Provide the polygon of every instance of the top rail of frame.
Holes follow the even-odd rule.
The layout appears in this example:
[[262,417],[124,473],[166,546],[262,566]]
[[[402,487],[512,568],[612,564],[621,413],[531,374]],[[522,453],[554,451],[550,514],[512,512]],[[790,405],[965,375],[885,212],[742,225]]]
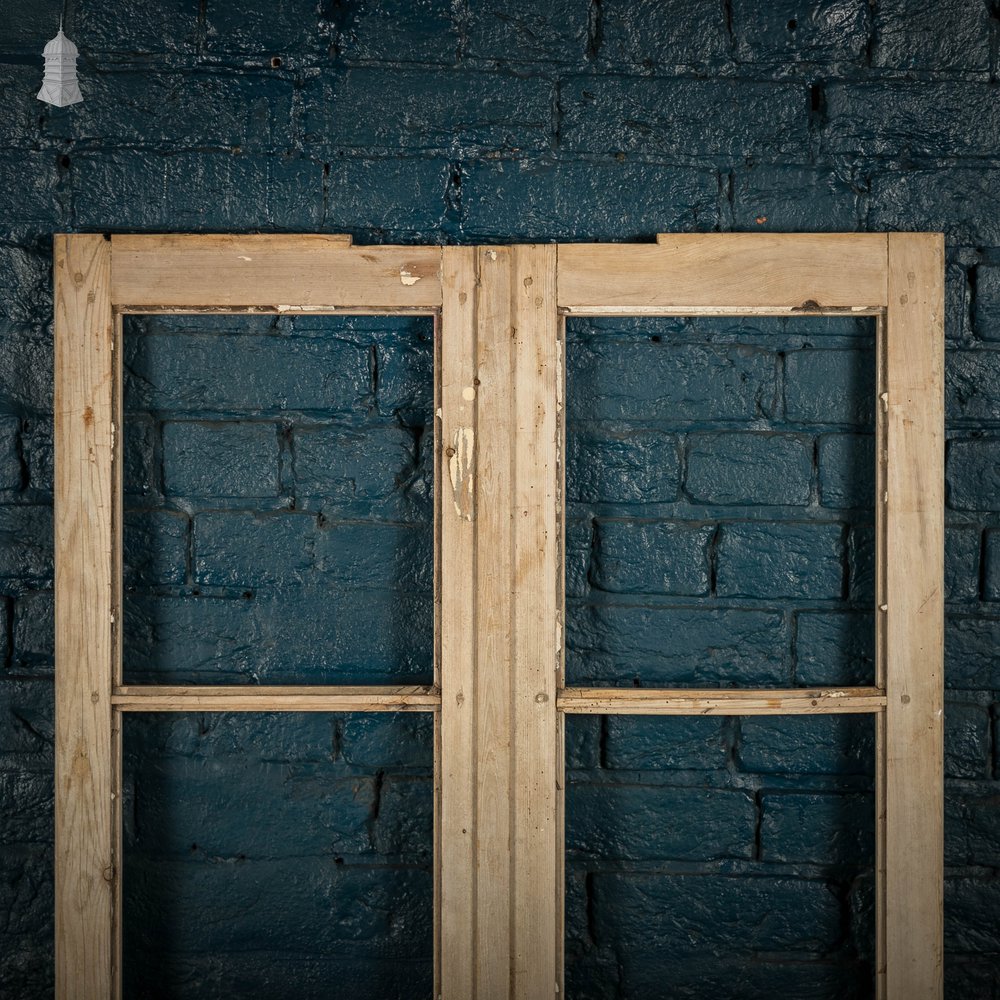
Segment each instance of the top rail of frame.
[[349,237],[317,235],[226,235],[112,235],[112,304],[119,312],[166,311],[245,311],[286,312],[436,310],[441,306],[441,248],[436,246],[352,246]]
[[558,305],[562,312],[585,315],[620,314],[838,314],[880,314],[887,305],[887,234],[735,234],[659,234],[657,244],[560,244],[558,252]]

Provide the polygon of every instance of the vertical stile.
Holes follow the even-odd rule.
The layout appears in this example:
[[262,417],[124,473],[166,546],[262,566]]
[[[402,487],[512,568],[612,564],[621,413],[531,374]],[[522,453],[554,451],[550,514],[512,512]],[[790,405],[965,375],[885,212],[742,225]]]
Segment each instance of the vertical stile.
[[[885,510],[887,482],[886,477],[887,448],[886,327],[884,314],[875,320],[876,395],[875,408],[875,495],[874,500],[875,522],[875,686],[884,691],[886,680],[886,622],[883,608],[887,608],[886,599],[886,523]],[[885,731],[886,718],[884,710],[875,716],[875,968],[876,1000],[885,1000],[885,942],[886,920],[885,875],[886,746]]]
[[486,999],[508,997],[511,961],[511,800],[511,760],[512,688],[511,653],[513,618],[512,571],[513,543],[513,443],[510,436],[513,417],[512,383],[511,250],[505,247],[479,249],[479,284],[477,324],[477,349],[476,538],[477,551],[475,585],[477,600],[476,635],[476,822],[476,996]]
[[442,703],[440,715],[440,751],[436,767],[441,776],[440,822],[435,840],[439,846],[438,882],[441,888],[437,925],[439,992],[444,1000],[458,1000],[476,995],[474,976],[476,892],[475,846],[477,837],[476,805],[476,603],[475,494],[476,408],[475,392],[477,251],[473,248],[448,247],[443,250],[443,305],[438,341],[438,386],[437,421],[440,596],[440,680]]
[[886,524],[886,844],[886,987],[889,1000],[930,1000],[942,994],[943,814],[941,807],[943,791],[943,373],[944,347],[943,238],[936,234],[890,234],[888,238],[888,297],[886,358],[888,442]]
[[114,544],[113,432],[114,334],[110,297],[112,244],[101,236],[55,236],[55,244],[55,610],[56,620],[55,870],[56,890],[55,939],[56,995],[60,1000],[114,996],[116,971],[113,912],[115,874],[111,696],[114,643],[112,633]]
[[513,971],[512,996],[522,998],[552,997],[556,991],[559,915],[558,855],[563,847],[556,840],[557,814],[557,641],[559,557],[561,550],[557,512],[559,425],[557,407],[559,373],[558,318],[555,308],[555,246],[514,246],[511,282],[513,332],[514,562],[510,586],[514,600],[512,655],[513,709],[511,740],[513,799]]

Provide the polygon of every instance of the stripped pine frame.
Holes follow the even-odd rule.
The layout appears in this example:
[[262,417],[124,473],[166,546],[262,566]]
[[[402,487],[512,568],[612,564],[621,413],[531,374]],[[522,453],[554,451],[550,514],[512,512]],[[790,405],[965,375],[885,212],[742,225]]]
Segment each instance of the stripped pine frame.
[[[56,425],[56,992],[59,999],[121,996],[121,733],[123,713],[157,711],[427,711],[435,715],[435,993],[444,1000],[554,997],[563,994],[563,727],[565,714],[873,714],[876,726],[876,983],[880,998],[931,1000],[942,993],[943,795],[943,239],[937,234],[791,235],[661,235],[656,244],[465,247],[354,247],[341,236],[57,236],[55,241]],[[435,675],[430,687],[244,686],[125,686],[121,652],[121,538],[122,316],[150,312],[256,312],[422,314],[435,317]],[[566,687],[563,666],[563,582],[564,322],[566,315],[862,315],[875,317],[877,342],[876,669],[874,686],[820,690],[622,689]]]

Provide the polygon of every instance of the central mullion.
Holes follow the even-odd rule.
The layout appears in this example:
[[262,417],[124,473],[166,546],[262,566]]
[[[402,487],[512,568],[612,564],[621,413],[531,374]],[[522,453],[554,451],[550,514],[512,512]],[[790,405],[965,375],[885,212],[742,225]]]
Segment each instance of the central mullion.
[[561,542],[558,520],[558,318],[555,301],[555,247],[517,246],[445,250],[441,378],[442,516],[440,541],[442,622],[441,681],[441,993],[444,1000],[555,996],[560,981],[558,932],[561,910],[557,693],[559,585]]

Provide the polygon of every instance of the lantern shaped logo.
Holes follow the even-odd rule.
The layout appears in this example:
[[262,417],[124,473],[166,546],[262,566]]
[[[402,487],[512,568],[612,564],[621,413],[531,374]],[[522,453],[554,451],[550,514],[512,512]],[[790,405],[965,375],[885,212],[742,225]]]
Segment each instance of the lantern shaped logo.
[[78,84],[76,72],[77,46],[63,34],[61,23],[58,34],[45,45],[44,52],[45,69],[42,86],[37,95],[38,99],[58,107],[63,107],[77,103],[83,100]]

